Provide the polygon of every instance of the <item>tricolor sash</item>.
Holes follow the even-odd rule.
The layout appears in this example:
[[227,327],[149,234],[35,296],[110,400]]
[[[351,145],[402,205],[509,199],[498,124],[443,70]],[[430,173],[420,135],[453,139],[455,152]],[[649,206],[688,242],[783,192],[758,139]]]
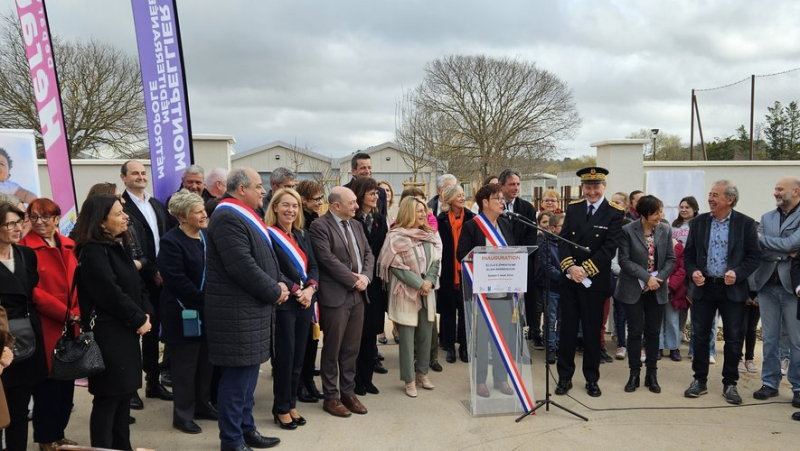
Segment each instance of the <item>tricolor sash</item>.
[[[513,386],[522,406],[526,413],[533,409],[533,403],[523,382],[518,368],[504,337],[486,296],[484,293],[474,293],[477,297],[477,303],[482,314],[485,320],[490,334],[499,352],[501,360],[505,366]],[[466,262],[462,262],[462,272],[471,286],[473,281],[473,268],[472,263]]]
[[271,245],[272,242],[266,227],[262,220],[260,220],[254,211],[249,207],[245,205],[240,201],[234,198],[225,198],[220,201],[216,209],[228,209],[234,211],[239,215],[247,222],[254,226],[269,244]]
[[308,268],[308,260],[306,255],[299,245],[294,241],[282,230],[278,227],[274,226],[269,226],[267,230],[270,237],[280,248],[284,250],[298,271],[302,282],[307,282],[308,278],[307,272]]
[[491,223],[485,216],[482,212],[474,218],[475,221],[485,236],[489,245],[498,247],[503,246],[503,247],[508,245],[502,236],[494,227]]

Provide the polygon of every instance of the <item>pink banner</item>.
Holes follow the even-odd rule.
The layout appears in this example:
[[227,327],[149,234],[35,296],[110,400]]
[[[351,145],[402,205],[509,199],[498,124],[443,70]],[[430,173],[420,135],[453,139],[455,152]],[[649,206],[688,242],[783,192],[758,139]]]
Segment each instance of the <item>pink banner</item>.
[[64,126],[63,113],[48,22],[44,0],[16,0],[18,14],[32,79],[34,94],[37,107],[53,196],[53,200],[58,204],[62,211],[62,216],[59,228],[62,234],[68,234],[74,226],[77,217],[76,200],[70,157]]

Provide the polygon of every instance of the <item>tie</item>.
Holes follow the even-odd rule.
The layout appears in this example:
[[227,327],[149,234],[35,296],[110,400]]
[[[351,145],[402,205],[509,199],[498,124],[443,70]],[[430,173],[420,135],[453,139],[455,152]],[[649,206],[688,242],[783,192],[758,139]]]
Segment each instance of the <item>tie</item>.
[[588,210],[588,215],[589,217],[593,216],[594,210],[595,208],[593,204],[590,204]]
[[358,272],[358,266],[357,253],[355,249],[354,244],[351,239],[350,235],[349,226],[349,221],[341,221],[344,229],[345,242],[346,240],[348,250],[351,260],[351,270],[354,272]]
[[372,213],[370,213],[365,216],[365,220],[368,233],[371,233],[372,231],[373,222]]

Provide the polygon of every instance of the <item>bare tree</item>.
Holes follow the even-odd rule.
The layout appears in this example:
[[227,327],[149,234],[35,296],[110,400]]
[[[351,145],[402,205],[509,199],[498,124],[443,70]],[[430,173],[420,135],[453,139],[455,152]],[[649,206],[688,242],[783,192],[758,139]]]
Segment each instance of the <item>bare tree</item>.
[[441,154],[452,165],[462,166],[456,171],[450,166],[450,172],[458,172],[463,176],[480,177],[510,167],[517,167],[530,172],[531,164],[557,152],[559,141],[573,137],[581,122],[570,90],[566,84],[550,72],[537,68],[534,64],[513,59],[454,55],[435,60],[426,65],[424,80],[415,92],[415,108],[425,125],[435,124],[440,128],[439,135],[447,138],[448,142],[440,146]]
[[[71,42],[52,37],[62,99],[66,134],[72,158],[86,154],[97,156],[100,150],[107,148],[124,157],[140,155],[146,135],[145,107],[139,65],[135,58],[110,45],[93,40],[86,42]],[[0,45],[4,50],[0,55],[0,128],[27,128],[37,130],[37,153],[44,158],[44,151],[28,63],[23,44],[19,22],[12,14],[0,17]]]

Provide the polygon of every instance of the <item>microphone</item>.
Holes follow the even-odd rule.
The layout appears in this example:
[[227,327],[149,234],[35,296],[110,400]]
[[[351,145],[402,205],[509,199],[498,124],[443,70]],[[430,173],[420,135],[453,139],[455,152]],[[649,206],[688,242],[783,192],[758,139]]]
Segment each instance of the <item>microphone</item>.
[[501,215],[511,219],[519,219],[521,218],[525,220],[528,220],[528,218],[521,215],[517,213],[506,210],[505,209]]

